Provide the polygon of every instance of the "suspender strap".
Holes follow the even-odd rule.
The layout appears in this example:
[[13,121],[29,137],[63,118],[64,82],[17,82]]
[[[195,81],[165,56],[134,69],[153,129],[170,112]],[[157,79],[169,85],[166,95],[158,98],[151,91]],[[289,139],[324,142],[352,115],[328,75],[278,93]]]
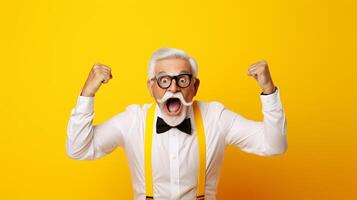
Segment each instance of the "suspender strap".
[[193,106],[194,113],[194,117],[196,129],[199,152],[198,153],[198,168],[197,187],[196,196],[197,200],[203,200],[204,198],[205,192],[205,188],[206,168],[206,143],[203,124],[202,117],[201,113],[196,101],[194,101]]
[[147,112],[145,128],[145,132],[144,157],[144,161],[145,177],[146,195],[146,199],[153,199],[153,191],[152,170],[152,143],[153,127],[155,112],[156,103],[148,108]]
[[[196,200],[205,200],[205,189],[206,167],[206,143],[203,124],[202,117],[201,113],[196,101],[193,102],[194,118],[195,124],[199,151],[198,152],[198,172],[197,183]],[[154,200],[153,189],[152,166],[152,143],[153,129],[155,113],[156,103],[148,108],[146,119],[145,130],[144,158],[145,176],[146,196],[146,200]]]

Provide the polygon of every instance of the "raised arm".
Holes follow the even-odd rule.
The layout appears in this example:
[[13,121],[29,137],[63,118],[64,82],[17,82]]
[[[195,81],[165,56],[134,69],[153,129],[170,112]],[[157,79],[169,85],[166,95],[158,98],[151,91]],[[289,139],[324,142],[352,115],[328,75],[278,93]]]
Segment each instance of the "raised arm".
[[130,111],[123,112],[98,125],[93,125],[94,111],[94,95],[102,83],[107,83],[112,76],[109,67],[97,64],[93,66],[93,67],[83,88],[81,93],[78,97],[76,106],[72,109],[67,129],[66,151],[68,156],[74,159],[81,160],[92,160],[97,159],[113,151],[117,147],[123,145],[124,141],[123,134],[126,130],[125,126],[129,123],[127,119],[130,115]]
[[260,95],[262,106],[262,112],[264,116],[264,121],[255,121],[247,119],[241,115],[233,112],[223,107],[220,117],[220,123],[224,124],[226,135],[226,142],[229,144],[234,144],[244,151],[255,154],[264,156],[267,155],[278,155],[284,153],[287,149],[287,140],[286,136],[287,128],[287,123],[285,114],[280,97],[280,91],[274,84],[271,77],[268,66],[265,60],[252,64],[248,70],[248,75],[253,77],[259,84],[263,91]]

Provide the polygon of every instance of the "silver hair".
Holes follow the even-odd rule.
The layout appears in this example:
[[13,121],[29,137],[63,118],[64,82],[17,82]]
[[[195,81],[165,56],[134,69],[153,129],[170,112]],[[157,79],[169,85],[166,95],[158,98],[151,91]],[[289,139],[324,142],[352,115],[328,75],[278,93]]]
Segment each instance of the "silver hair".
[[150,59],[148,70],[148,78],[150,79],[154,77],[155,75],[155,65],[157,61],[170,58],[179,58],[187,60],[190,63],[192,71],[194,77],[197,77],[198,69],[197,62],[184,51],[180,49],[174,48],[158,48],[153,54]]

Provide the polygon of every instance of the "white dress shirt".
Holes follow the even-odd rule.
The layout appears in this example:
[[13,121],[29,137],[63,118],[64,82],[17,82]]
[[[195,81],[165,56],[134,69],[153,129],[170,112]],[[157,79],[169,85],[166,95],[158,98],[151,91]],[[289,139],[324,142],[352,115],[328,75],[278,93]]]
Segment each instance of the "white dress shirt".
[[[263,156],[283,154],[287,148],[286,134],[287,124],[279,93],[278,87],[273,94],[265,95],[260,94],[264,121],[255,121],[247,119],[241,115],[228,110],[224,105],[218,102],[198,102],[202,115],[206,140],[206,183],[205,194],[207,200],[216,199],[216,190],[225,148],[232,143],[245,152]],[[101,124],[93,125],[94,109],[94,97],[78,96],[77,105],[72,109],[67,129],[66,153],[72,158],[79,160],[92,160],[100,158],[110,153],[118,147],[124,148],[131,172],[135,200],[145,200],[144,151],[144,132],[146,113],[150,104],[128,106],[125,111],[114,116]],[[158,200],[167,199],[176,199],[191,200],[195,199],[196,191],[198,164],[198,149],[192,105],[188,111],[192,126],[192,134],[190,135],[173,128],[164,133],[158,134],[153,126],[155,133],[153,137],[152,164],[154,198]],[[157,107],[155,115],[161,117],[161,110]]]

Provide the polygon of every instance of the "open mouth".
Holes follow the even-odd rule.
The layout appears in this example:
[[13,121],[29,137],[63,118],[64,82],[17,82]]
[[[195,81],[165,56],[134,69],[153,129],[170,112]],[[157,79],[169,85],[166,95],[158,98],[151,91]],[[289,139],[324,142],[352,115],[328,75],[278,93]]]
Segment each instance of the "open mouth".
[[176,115],[180,113],[182,107],[182,103],[181,103],[180,99],[176,98],[169,98],[166,102],[166,108],[168,112],[169,115]]

